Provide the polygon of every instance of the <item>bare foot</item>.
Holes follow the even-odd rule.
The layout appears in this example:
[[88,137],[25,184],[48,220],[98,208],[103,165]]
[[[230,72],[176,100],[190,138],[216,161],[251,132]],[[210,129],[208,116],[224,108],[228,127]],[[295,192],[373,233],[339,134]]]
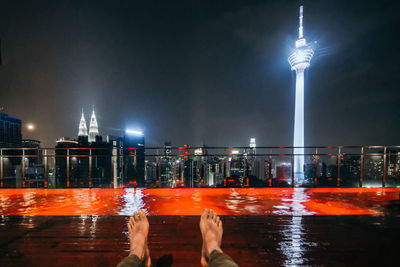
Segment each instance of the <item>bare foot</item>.
[[136,211],[132,217],[131,215],[128,225],[129,234],[130,242],[130,255],[134,254],[139,257],[139,259],[143,261],[146,264],[144,265],[149,267],[151,265],[151,261],[149,251],[147,244],[147,240],[149,229],[149,223],[147,219],[146,215],[141,209],[138,214]]
[[216,215],[214,211],[205,209],[201,215],[200,226],[201,231],[203,240],[201,260],[201,264],[203,267],[207,265],[211,252],[215,250],[222,252],[221,247],[220,249],[221,244],[223,231],[221,219]]

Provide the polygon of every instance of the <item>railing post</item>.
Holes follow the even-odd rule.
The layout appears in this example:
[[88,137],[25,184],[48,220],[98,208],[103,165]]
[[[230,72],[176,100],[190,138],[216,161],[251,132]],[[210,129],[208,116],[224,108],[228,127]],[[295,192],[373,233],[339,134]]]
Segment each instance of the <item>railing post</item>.
[[[160,173],[160,163],[159,150],[157,150],[156,161],[156,181],[157,187],[159,187]],[[186,183],[185,186],[187,186]]]
[[47,151],[45,148],[44,153],[44,187],[47,188],[48,188],[48,181],[47,166]]
[[337,162],[337,187],[340,187],[341,171],[341,148],[339,145],[338,149]]
[[319,148],[315,147],[314,163],[314,186],[318,186],[317,185],[318,176],[317,178],[318,173],[317,171],[318,165],[318,149]]
[[360,182],[359,184],[361,188],[363,185],[363,177],[364,161],[364,148],[362,145],[361,149],[360,164]]
[[[223,165],[223,173],[224,183],[224,187],[226,187],[226,179],[227,179],[226,175],[227,175],[226,169],[227,165],[226,167],[227,163],[226,156],[224,155]],[[224,150],[224,154],[225,154],[226,154],[225,152]]]
[[69,188],[70,184],[70,167],[69,169],[70,161],[69,155],[70,153],[69,148],[67,148],[66,162],[67,178],[67,188]]
[[294,180],[295,182],[294,175],[294,163],[295,159],[294,152],[294,148],[292,148],[292,152],[291,163],[292,164],[291,167],[292,167],[291,170],[291,186],[294,187]]
[[22,152],[22,162],[21,166],[22,170],[21,169],[22,177],[22,186],[24,189],[26,185],[25,178],[25,150],[23,147]]
[[272,149],[270,149],[269,162],[269,167],[268,171],[269,173],[268,172],[269,178],[269,186],[272,187]]
[[247,153],[246,162],[246,187],[249,187],[249,179],[250,165],[250,161],[249,163],[250,159],[248,154]]
[[387,147],[385,145],[384,149],[383,164],[383,170],[382,183],[382,187],[385,187],[386,183],[386,174],[387,170],[386,172],[387,166],[386,160],[387,156],[386,158]]
[[137,152],[136,154],[137,149],[135,149],[134,152],[134,177],[133,176],[134,180],[134,188],[138,187],[137,186]]
[[88,176],[89,180],[89,188],[93,187],[92,186],[92,150],[93,149],[89,148],[89,178]]
[[[201,181],[200,186],[200,187],[204,187],[205,181],[205,165],[204,160],[205,162],[204,155],[203,153],[201,156],[201,164],[200,177],[201,175],[200,180],[201,178],[200,183]],[[203,152],[204,154],[204,149]]]
[[0,149],[0,187],[3,188],[4,186],[3,177],[4,179],[3,174],[3,149]]
[[112,146],[110,155],[111,159],[111,174],[110,172],[111,178],[111,188],[114,188],[114,177],[116,173],[115,174],[114,166],[115,166],[114,164],[116,160],[116,158],[114,156],[114,147]]

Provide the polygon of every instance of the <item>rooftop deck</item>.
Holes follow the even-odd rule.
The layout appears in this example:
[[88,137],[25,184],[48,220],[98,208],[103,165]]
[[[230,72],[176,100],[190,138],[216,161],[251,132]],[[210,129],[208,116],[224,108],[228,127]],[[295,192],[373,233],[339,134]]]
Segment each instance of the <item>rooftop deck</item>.
[[[231,256],[241,266],[294,266],[298,265],[319,266],[391,266],[398,260],[398,241],[400,237],[400,216],[286,216],[221,216],[224,224],[224,235],[222,249]],[[0,266],[116,266],[119,261],[128,254],[129,247],[126,224],[128,216],[0,216]],[[201,235],[198,226],[199,216],[150,216],[149,247],[154,266],[170,266],[168,265],[157,265],[157,260],[166,255],[172,255],[174,266],[200,266]]]

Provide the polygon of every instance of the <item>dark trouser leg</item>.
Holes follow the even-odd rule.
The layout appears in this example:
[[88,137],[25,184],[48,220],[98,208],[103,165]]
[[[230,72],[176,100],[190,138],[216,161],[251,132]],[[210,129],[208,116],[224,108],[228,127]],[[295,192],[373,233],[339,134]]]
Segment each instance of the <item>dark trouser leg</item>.
[[132,254],[126,257],[119,263],[117,267],[139,267],[143,266],[143,262],[141,261],[137,255]]
[[234,262],[232,258],[225,254],[216,250],[214,250],[210,255],[210,259],[208,263],[208,267],[238,267],[238,265]]

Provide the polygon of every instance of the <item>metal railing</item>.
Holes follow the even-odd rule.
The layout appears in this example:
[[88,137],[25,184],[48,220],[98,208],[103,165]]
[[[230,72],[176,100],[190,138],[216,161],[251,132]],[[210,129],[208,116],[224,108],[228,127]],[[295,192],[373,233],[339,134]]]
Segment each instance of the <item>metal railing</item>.
[[[112,147],[100,148],[73,147],[65,148],[0,148],[0,188],[78,188],[165,187],[396,187],[400,186],[400,146],[316,146],[304,147],[305,154],[293,154],[294,147],[194,147],[185,146],[181,147],[157,147],[135,148]],[[303,173],[295,173],[293,168],[295,157],[304,157]]]

